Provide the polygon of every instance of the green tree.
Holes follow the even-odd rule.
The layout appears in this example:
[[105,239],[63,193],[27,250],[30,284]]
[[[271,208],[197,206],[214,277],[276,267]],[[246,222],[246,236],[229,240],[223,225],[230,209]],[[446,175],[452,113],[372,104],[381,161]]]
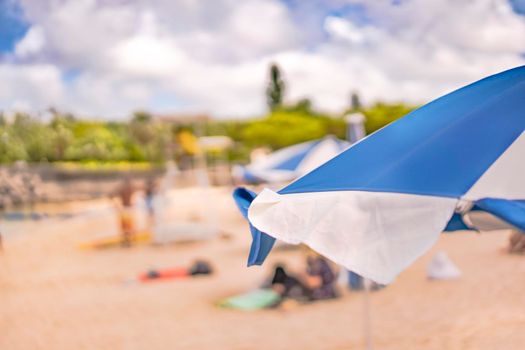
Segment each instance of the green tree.
[[65,159],[66,152],[69,147],[73,141],[73,133],[68,128],[61,124],[60,124],[53,128],[53,132],[54,130],[52,141],[53,158],[50,160],[61,161]]
[[323,137],[327,134],[327,119],[324,117],[315,117],[296,112],[279,111],[275,111],[265,118],[252,122],[245,127],[243,134],[243,142],[252,147],[261,146],[267,146],[276,149],[298,143]]
[[65,160],[66,152],[74,140],[74,136],[72,131],[75,121],[73,115],[62,115],[56,112],[48,127],[52,130],[52,138],[51,140],[52,148],[50,161],[61,161]]
[[280,68],[275,64],[270,65],[270,80],[266,92],[267,102],[270,112],[282,106],[285,88],[285,84],[281,76]]
[[362,112],[366,118],[365,126],[367,133],[371,133],[402,117],[414,110],[416,108],[413,106],[407,105],[400,103],[393,104],[389,104],[381,102],[377,102],[372,106],[368,108],[362,110]]
[[23,146],[27,155],[25,160],[32,162],[38,162],[44,160],[48,160],[52,154],[52,130],[46,125],[38,121],[33,119],[27,114],[18,113],[15,116],[13,123],[10,128],[11,142],[20,142]]
[[148,123],[152,122],[153,118],[153,117],[149,112],[143,111],[135,111],[132,117],[132,122],[147,123]]
[[362,104],[359,95],[355,90],[351,95],[350,107],[352,112],[354,112],[358,111],[362,109]]
[[66,152],[66,159],[76,161],[92,160],[105,161],[113,161],[130,160],[130,150],[131,146],[126,138],[125,129],[125,125],[117,123],[87,122],[85,121],[79,121],[75,123],[73,130],[74,140]]
[[13,138],[8,129],[4,126],[0,128],[0,163],[11,163],[18,160],[27,160],[27,154],[23,143],[17,138]]
[[307,98],[304,98],[300,100],[295,104],[290,106],[286,106],[285,110],[290,112],[294,112],[301,113],[301,114],[314,116],[318,114],[312,109],[312,105],[311,100]]
[[144,146],[148,145],[153,140],[155,136],[152,121],[152,117],[149,113],[143,112],[135,112],[129,125],[129,132],[132,138],[141,145]]

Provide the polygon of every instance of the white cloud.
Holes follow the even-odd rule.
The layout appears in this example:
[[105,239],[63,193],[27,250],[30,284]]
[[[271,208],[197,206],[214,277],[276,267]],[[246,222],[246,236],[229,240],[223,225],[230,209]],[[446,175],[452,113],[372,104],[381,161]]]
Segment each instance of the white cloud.
[[3,84],[0,84],[0,109],[4,109],[8,110],[15,109],[22,105],[26,110],[45,109],[60,102],[64,92],[59,69],[52,65],[44,64],[24,65],[0,64],[0,80]]
[[171,37],[160,34],[156,24],[156,18],[154,14],[150,12],[145,12],[142,17],[136,34],[119,42],[115,47],[109,50],[109,56],[112,60],[113,68],[131,76],[141,76],[145,78],[160,77],[167,75],[176,70],[186,62],[186,58],[184,52],[178,49],[175,42]]
[[22,58],[27,58],[33,55],[37,54],[44,48],[45,44],[45,37],[43,29],[39,26],[34,26],[29,29],[24,37],[16,44],[15,51],[15,56]]
[[361,29],[356,26],[351,22],[342,18],[333,16],[331,17],[327,17],[325,21],[325,29],[327,33],[331,35],[334,39],[338,39],[349,42],[355,44],[361,44],[365,41],[365,36]]
[[[122,117],[139,108],[164,111],[172,105],[173,111],[204,111],[219,116],[248,116],[264,112],[264,94],[268,63],[277,61],[283,68],[288,88],[287,100],[310,97],[316,106],[329,111],[338,111],[347,106],[350,92],[358,89],[367,101],[378,99],[424,102],[452,89],[492,73],[521,64],[525,50],[525,19],[513,12],[506,1],[479,0],[475,1],[438,0],[432,2],[417,0],[403,2],[398,6],[385,1],[334,0],[301,7],[299,17],[280,0],[221,0],[202,2],[190,0],[168,1],[64,0],[21,0],[28,19],[33,25],[24,38],[18,43],[9,63],[0,66],[0,78],[5,84],[0,89],[0,108],[12,108],[22,105],[37,109],[53,105],[84,115]],[[323,25],[312,29],[317,20],[301,22],[298,18],[317,18],[314,14],[309,17],[307,11],[319,11],[324,6],[342,9],[345,4],[363,8],[366,18],[355,22],[356,13],[325,17]],[[173,96],[173,102],[157,104],[158,96]],[[63,79],[71,69],[79,73],[72,79]]]
[[276,1],[252,0],[240,2],[238,7],[233,11],[228,19],[226,28],[229,38],[228,42],[229,46],[227,49],[232,50],[242,50],[247,57],[255,55],[272,53],[277,51],[291,48],[297,43],[300,35],[298,30],[291,21],[288,11],[284,5]]

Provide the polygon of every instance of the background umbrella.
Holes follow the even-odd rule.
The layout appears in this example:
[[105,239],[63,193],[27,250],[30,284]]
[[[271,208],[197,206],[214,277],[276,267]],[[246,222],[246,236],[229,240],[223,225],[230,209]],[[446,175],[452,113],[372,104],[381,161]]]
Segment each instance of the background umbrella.
[[239,174],[245,182],[254,183],[268,182],[269,183],[290,181],[305,174],[339,154],[349,146],[348,142],[338,139],[333,136],[327,136],[322,139],[302,143],[284,148],[277,151],[240,169]]
[[249,219],[254,240],[250,251],[249,264],[261,264],[270,250],[275,238],[291,243],[304,243],[341,265],[379,283],[386,284],[392,281],[398,273],[431,247],[451,220],[458,219],[453,214],[467,212],[476,207],[492,214],[515,227],[525,230],[525,176],[525,135],[525,67],[519,67],[484,79],[444,96],[422,107],[364,139],[328,162],[275,193],[266,189],[258,195],[243,189],[236,190],[234,195],[240,208]]

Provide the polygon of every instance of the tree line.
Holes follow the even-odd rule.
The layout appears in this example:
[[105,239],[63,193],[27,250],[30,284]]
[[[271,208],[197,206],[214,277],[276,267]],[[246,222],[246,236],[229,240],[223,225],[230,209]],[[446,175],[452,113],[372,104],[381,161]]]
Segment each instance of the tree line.
[[[54,110],[51,120],[45,122],[24,113],[17,113],[9,121],[0,113],[0,163],[4,164],[22,160],[29,162],[85,162],[89,161],[104,162],[140,162],[161,163],[167,158],[191,155],[192,151],[181,142],[182,136],[195,134],[196,124],[176,125],[159,121],[147,112],[136,112],[127,120],[122,122],[85,120],[79,119],[70,114],[62,114]],[[229,150],[227,155],[230,161],[246,161],[252,148],[264,146],[275,149],[322,137],[329,134],[344,138],[346,128],[343,116],[350,112],[362,112],[366,117],[365,129],[370,133],[412,111],[415,107],[400,103],[391,103],[377,102],[369,106],[363,106],[356,91],[349,97],[349,107],[337,115],[331,115],[317,111],[309,99],[303,99],[291,104],[284,103],[286,85],[279,67],[275,64],[270,66],[268,85],[266,91],[268,110],[267,114],[259,118],[240,120],[214,120],[206,122],[197,128],[202,136],[227,135],[234,141],[236,146]]]

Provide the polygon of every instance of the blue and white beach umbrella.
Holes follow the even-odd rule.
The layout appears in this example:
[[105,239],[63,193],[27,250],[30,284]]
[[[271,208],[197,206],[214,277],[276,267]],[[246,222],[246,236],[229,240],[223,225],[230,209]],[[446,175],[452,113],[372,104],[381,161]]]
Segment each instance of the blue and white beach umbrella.
[[258,196],[244,189],[237,189],[234,194],[239,207],[250,223],[253,240],[248,264],[261,264],[271,249],[275,238],[291,243],[303,243],[350,270],[379,283],[388,284],[400,272],[432,246],[444,229],[461,228],[463,215],[474,209],[493,215],[512,227],[525,230],[525,94],[525,65],[481,80],[442,97],[422,107],[355,144],[343,153],[275,193],[265,188]]
[[298,144],[281,149],[273,153],[242,168],[240,173],[244,181],[254,183],[265,182],[269,183],[288,182],[293,180],[307,173],[339,154],[349,146],[348,142],[338,139],[333,136],[327,136],[319,140],[311,141]]

